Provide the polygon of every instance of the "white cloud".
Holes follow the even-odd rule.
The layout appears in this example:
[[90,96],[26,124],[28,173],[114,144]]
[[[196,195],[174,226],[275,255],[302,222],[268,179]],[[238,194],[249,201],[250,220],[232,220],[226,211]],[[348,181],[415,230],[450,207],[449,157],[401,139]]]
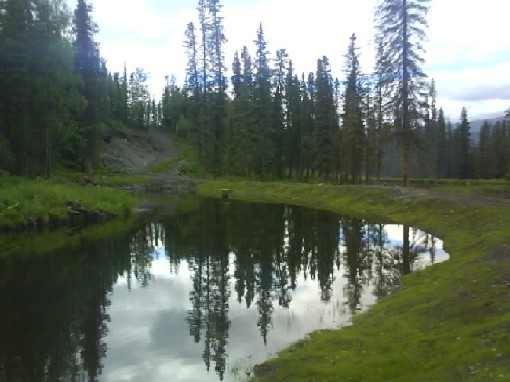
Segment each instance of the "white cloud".
[[486,114],[500,113],[510,105],[510,77],[507,76],[510,71],[510,62],[489,67],[471,68],[460,70],[451,69],[453,70],[434,71],[428,74],[436,80],[438,91],[438,104],[444,108],[447,114],[454,122],[459,118],[462,107],[466,107],[470,115],[474,117]]
[[150,73],[149,86],[154,96],[159,97],[162,92],[165,76],[175,75],[182,80],[185,68],[185,54],[183,46],[184,34],[187,23],[194,18],[195,12],[193,8],[184,10],[170,15],[158,13],[157,9],[149,8],[145,0],[132,0],[128,1],[116,0],[95,3],[93,18],[98,24],[100,29],[97,39],[100,43],[102,56],[106,58],[109,70],[122,72],[125,63],[129,74],[139,66]]
[[498,0],[487,0],[483,2],[469,2],[457,0],[442,1],[433,0],[429,18],[429,36],[427,64],[431,69],[429,76],[436,79],[438,90],[438,104],[444,108],[448,116],[454,121],[458,120],[462,106],[466,107],[470,115],[475,118],[480,115],[500,113],[510,105],[507,88],[510,90],[510,41],[501,30],[502,26],[507,24],[508,7],[505,2]]
[[132,0],[128,1],[122,0],[108,0],[94,3],[94,16],[96,21],[102,30],[108,31],[123,32],[136,35],[142,38],[158,38],[172,31],[172,25],[169,21],[169,15],[159,14],[156,9],[149,8],[145,0]]
[[486,0],[482,2],[469,2],[457,0],[442,1],[433,0],[429,16],[429,51],[428,60],[431,65],[440,63],[449,64],[456,63],[460,69],[466,63],[486,60],[496,52],[510,52],[510,41],[501,30],[502,26],[507,24],[508,8],[504,1],[498,0]]
[[[229,38],[229,50],[233,51],[246,45],[253,51],[253,43],[259,23],[262,22],[269,49],[273,54],[276,49],[285,48],[298,70],[306,72],[315,71],[317,59],[325,55],[330,59],[334,74],[340,76],[344,62],[343,56],[346,52],[351,34],[356,33],[360,45],[366,45],[372,38],[372,0],[350,4],[349,9],[341,9],[336,1],[330,0],[316,0],[312,4],[287,0],[281,0],[277,2],[270,0],[261,0],[257,6],[247,10],[240,7],[225,10],[226,30],[228,37],[232,34],[233,38]],[[371,62],[372,53],[362,52],[363,58]],[[372,69],[367,67],[367,72]]]

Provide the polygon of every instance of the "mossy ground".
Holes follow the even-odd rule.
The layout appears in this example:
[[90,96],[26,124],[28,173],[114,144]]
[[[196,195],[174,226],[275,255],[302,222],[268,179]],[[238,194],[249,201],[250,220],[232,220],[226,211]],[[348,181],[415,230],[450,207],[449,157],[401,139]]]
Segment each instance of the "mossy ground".
[[230,189],[232,198],[247,200],[296,204],[335,211],[344,214],[409,224],[432,233],[443,239],[452,260],[403,278],[401,288],[366,312],[354,318],[353,325],[336,331],[317,332],[281,352],[277,358],[256,367],[257,381],[510,381],[510,207],[503,203],[483,205],[483,200],[468,206],[449,197],[442,200],[436,193],[418,198],[408,198],[396,189],[389,187],[362,187],[243,182],[214,182],[200,185],[199,194],[218,197],[222,188]]

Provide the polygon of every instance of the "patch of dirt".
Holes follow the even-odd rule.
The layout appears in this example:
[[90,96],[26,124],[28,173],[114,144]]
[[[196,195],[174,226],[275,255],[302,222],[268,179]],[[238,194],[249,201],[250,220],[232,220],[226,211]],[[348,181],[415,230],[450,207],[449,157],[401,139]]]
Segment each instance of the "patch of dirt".
[[101,156],[104,165],[115,170],[122,171],[129,173],[136,174],[145,172],[148,166],[156,160],[157,153],[147,142],[140,138],[132,137],[127,138],[121,137],[113,137],[106,146],[104,152]]
[[193,192],[198,181],[193,178],[179,175],[177,168],[171,168],[162,172],[154,173],[151,170],[153,166],[163,161],[172,159],[180,152],[175,143],[173,134],[157,127],[148,130],[148,137],[119,134],[110,138],[101,157],[105,166],[132,175],[140,175],[148,178],[147,183],[134,185],[127,187],[131,190],[137,192],[163,192],[186,193]]
[[110,138],[109,142],[105,145],[105,149],[101,157],[102,161],[107,167],[132,174],[144,175],[151,176],[150,170],[153,165],[163,160],[175,157],[179,152],[174,142],[172,134],[161,129],[153,128],[148,131],[148,138],[133,136],[118,135]]

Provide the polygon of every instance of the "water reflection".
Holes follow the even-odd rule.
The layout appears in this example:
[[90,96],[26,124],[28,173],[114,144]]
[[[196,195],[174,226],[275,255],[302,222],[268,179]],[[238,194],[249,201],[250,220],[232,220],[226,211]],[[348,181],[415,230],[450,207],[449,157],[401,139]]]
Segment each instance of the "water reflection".
[[194,212],[159,219],[135,230],[126,236],[93,245],[85,245],[75,254],[60,253],[0,267],[0,292],[3,312],[0,316],[0,380],[11,381],[165,381],[238,380],[254,365],[314,329],[337,327],[349,322],[350,317],[389,293],[398,285],[400,276],[446,258],[441,241],[423,232],[406,226],[375,224],[322,211],[279,205],[252,204],[233,202],[227,204],[205,198]]

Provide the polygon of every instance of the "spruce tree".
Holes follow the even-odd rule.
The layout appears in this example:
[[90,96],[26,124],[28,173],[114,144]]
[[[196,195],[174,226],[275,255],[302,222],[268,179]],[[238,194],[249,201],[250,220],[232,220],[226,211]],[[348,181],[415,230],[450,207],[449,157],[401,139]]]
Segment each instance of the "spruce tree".
[[196,96],[197,92],[199,89],[199,81],[198,58],[198,47],[195,28],[194,23],[190,22],[187,26],[185,33],[185,39],[184,43],[186,51],[187,58],[187,62],[185,79],[185,83],[184,87],[188,94],[188,96]]
[[29,1],[8,1],[0,2],[0,82],[0,167],[17,174],[30,175],[50,175],[54,161],[72,151],[71,142],[77,140],[76,132],[75,115],[80,112],[83,102],[77,92],[79,81],[74,73],[72,48],[65,36],[71,19],[63,4],[49,0]]
[[120,73],[116,72],[113,76],[113,108],[114,118],[126,124],[127,124],[128,114],[128,91],[127,73],[124,73],[121,77]]
[[232,66],[232,72],[233,74],[231,78],[232,86],[232,90],[234,98],[238,98],[241,94],[242,74],[241,62],[240,58],[239,53],[240,52],[236,51],[234,56],[234,60]]
[[269,63],[267,45],[263,31],[262,24],[260,24],[257,33],[257,39],[254,41],[256,46],[256,54],[254,64],[255,69],[254,84],[255,117],[258,130],[257,151],[258,157],[259,175],[262,179],[266,178],[274,151],[273,143],[271,140],[271,104],[272,100],[271,91],[271,72],[269,67]]
[[197,8],[199,15],[199,26],[201,35],[200,58],[200,66],[202,90],[199,111],[199,119],[198,123],[199,129],[199,158],[204,167],[215,175],[219,175],[221,171],[221,160],[223,152],[222,143],[225,128],[226,108],[226,82],[224,76],[225,69],[223,51],[223,46],[226,41],[223,24],[223,19],[220,15],[222,6],[219,0],[199,0]]
[[472,177],[471,143],[470,123],[468,119],[467,110],[462,107],[460,123],[457,129],[458,161],[458,171],[459,177],[463,179],[467,178]]
[[422,69],[424,49],[423,45],[426,35],[428,6],[429,0],[379,0],[375,15],[377,52],[376,70],[381,77],[382,85],[387,102],[387,109],[394,117],[396,128],[401,138],[402,148],[402,183],[404,187],[408,186],[409,179],[410,157],[411,144],[413,140],[413,128],[422,117],[423,101],[423,94],[426,77]]
[[101,104],[100,83],[101,63],[98,44],[94,40],[94,36],[98,31],[97,25],[93,22],[91,17],[92,7],[84,0],[79,0],[75,12],[75,27],[74,25],[75,39],[74,45],[75,51],[75,71],[81,77],[83,84],[81,91],[82,96],[86,99],[87,105],[80,118],[80,126],[82,137],[84,144],[82,151],[84,166],[84,170],[88,173],[92,172],[93,163],[97,158],[99,150],[100,136]]
[[482,126],[480,132],[480,136],[477,149],[476,150],[476,161],[475,168],[477,178],[489,179],[493,177],[495,172],[494,169],[494,165],[492,149],[492,127],[486,120]]
[[316,111],[315,106],[316,95],[315,76],[313,72],[310,72],[306,80],[304,74],[302,75],[301,84],[301,97],[302,101],[300,109],[301,136],[300,143],[300,172],[299,176],[304,178],[306,180],[310,179],[313,175],[315,168],[317,152],[315,132],[315,125],[316,121],[315,116]]
[[202,89],[200,81],[201,76],[199,68],[199,46],[196,34],[196,29],[194,24],[191,21],[187,26],[184,43],[187,57],[187,62],[184,89],[185,93],[189,100],[186,115],[192,127],[187,133],[188,139],[198,147],[199,154],[201,152],[201,139],[200,134],[201,130],[200,121],[200,108],[203,100]]
[[211,36],[210,40],[212,47],[211,52],[213,52],[212,62],[212,66],[214,73],[214,80],[213,85],[214,93],[212,115],[212,125],[213,133],[211,137],[213,139],[211,156],[208,160],[211,164],[211,169],[214,175],[220,175],[222,168],[222,158],[224,149],[223,144],[226,116],[227,112],[226,107],[226,83],[224,75],[225,68],[223,47],[227,40],[224,33],[223,19],[220,15],[222,7],[219,0],[208,0],[208,10],[210,14],[211,24]]
[[224,96],[226,85],[224,75],[225,67],[223,51],[223,46],[227,41],[224,33],[223,18],[219,15],[223,6],[220,4],[220,0],[208,0],[208,11],[210,15],[210,21],[209,32],[211,33],[210,42],[211,48],[210,52],[213,56],[211,57],[213,72],[214,70],[214,87],[217,93]]
[[2,110],[1,133],[8,143],[6,157],[11,157],[13,167],[9,169],[21,175],[28,175],[29,169],[29,158],[30,132],[32,124],[30,109],[30,41],[33,22],[33,2],[28,0],[6,0],[0,4],[0,12],[2,19],[1,33],[0,76],[0,83],[1,89],[0,102]]
[[315,100],[315,159],[314,168],[318,171],[318,175],[326,179],[331,177],[335,169],[334,162],[335,136],[338,129],[338,121],[334,99],[333,80],[331,76],[331,71],[328,57],[323,56],[317,63],[317,70],[315,80],[315,89],[316,93]]
[[368,184],[370,176],[374,175],[374,166],[376,166],[378,162],[378,157],[379,139],[377,125],[377,96],[376,92],[377,88],[371,86],[370,82],[368,80],[365,85],[365,89],[363,89],[365,97],[364,106],[364,118],[366,127],[365,131],[366,133],[364,153],[365,151],[365,183]]
[[285,118],[286,122],[285,163],[290,178],[295,174],[300,174],[301,166],[300,146],[302,125],[301,122],[301,105],[302,107],[301,96],[300,81],[294,70],[293,62],[290,60],[285,81],[286,107],[286,114]]
[[228,126],[226,158],[227,166],[227,170],[229,174],[246,176],[254,175],[258,169],[256,164],[257,160],[257,136],[254,105],[253,100],[253,66],[250,54],[246,46],[242,49],[240,57],[236,54],[233,65],[233,75],[231,79],[234,93],[234,99],[231,106]]
[[509,127],[508,122],[504,120],[505,121],[496,121],[493,128],[493,135],[492,139],[493,145],[492,153],[495,164],[494,163],[495,170],[494,177],[501,178],[505,176],[509,172],[510,156],[510,131]]
[[[80,79],[74,71],[74,58],[72,46],[65,37],[65,33],[70,25],[70,18],[66,8],[49,0],[42,0],[36,3],[35,13],[36,17],[33,26],[35,32],[31,40],[31,111],[33,125],[30,135],[31,150],[30,155],[34,162],[32,167],[37,174],[45,173],[46,178],[50,176],[55,162],[63,159],[75,162],[77,158],[68,156],[72,152],[73,142],[79,138],[75,115],[82,113],[85,106],[85,101],[78,92]],[[45,164],[43,169],[40,164]]]
[[446,123],[446,146],[445,144],[446,150],[446,164],[445,168],[446,178],[453,178],[457,176],[456,172],[455,155],[454,131],[452,122],[449,119]]
[[130,75],[129,84],[129,96],[128,100],[129,110],[129,124],[133,127],[141,129],[147,129],[149,124],[149,119],[146,112],[150,102],[150,97],[147,84],[148,78],[148,73],[142,68],[138,68]]
[[[193,128],[189,129],[189,123],[186,123],[188,111],[190,104],[194,102],[194,98],[190,100],[186,98],[187,91],[178,87],[175,77],[167,77],[167,79],[163,95],[162,104],[162,110],[163,114],[162,121],[163,126],[173,132],[194,142],[195,132]],[[158,118],[155,116],[157,107],[153,104],[152,109],[153,119]],[[193,114],[190,119],[193,120]]]
[[447,148],[447,137],[446,122],[443,109],[439,108],[438,116],[436,126],[436,133],[437,155],[436,160],[437,178],[442,179],[446,177],[448,173],[449,164]]
[[274,92],[273,99],[272,130],[274,135],[275,151],[275,168],[276,174],[279,178],[283,178],[284,173],[285,151],[285,135],[286,131],[284,110],[285,106],[285,85],[286,73],[289,62],[289,56],[285,49],[279,49],[276,53],[275,67],[273,71],[273,86]]
[[199,160],[202,164],[206,161],[207,156],[204,152],[204,148],[210,128],[210,118],[206,110],[207,110],[209,105],[208,98],[210,87],[210,63],[208,57],[210,57],[209,50],[209,42],[208,38],[210,29],[210,24],[206,0],[198,0],[197,11],[198,9],[199,26],[198,26],[200,34],[199,53],[197,62],[199,62],[198,67],[200,74],[200,78],[199,82],[201,86],[200,99],[198,103],[197,118],[198,140],[198,154]]
[[430,178],[438,177],[437,159],[438,153],[439,138],[438,125],[438,112],[436,104],[437,93],[434,79],[433,78],[430,84],[428,96],[430,104],[428,108],[428,111],[425,116],[423,144],[422,156],[421,161],[424,168],[424,175]]
[[346,58],[346,69],[347,79],[345,84],[346,88],[344,97],[343,114],[343,145],[345,152],[346,163],[345,164],[348,175],[352,184],[360,183],[363,164],[366,135],[365,132],[363,109],[363,88],[361,80],[361,73],[356,43],[356,37],[354,33],[350,38],[350,42]]

